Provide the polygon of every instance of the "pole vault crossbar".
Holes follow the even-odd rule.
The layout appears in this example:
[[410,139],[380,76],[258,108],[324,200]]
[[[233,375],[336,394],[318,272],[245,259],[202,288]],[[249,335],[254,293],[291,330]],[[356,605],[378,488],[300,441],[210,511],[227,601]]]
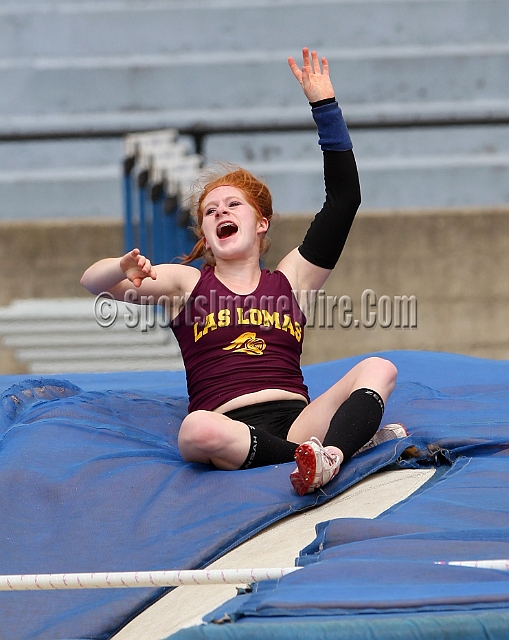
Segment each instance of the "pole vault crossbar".
[[264,568],[213,570],[153,571],[51,574],[0,575],[0,591],[45,590],[118,588],[169,587],[194,585],[247,584],[269,580],[278,579],[285,575],[300,569],[300,567],[289,567],[285,568]]

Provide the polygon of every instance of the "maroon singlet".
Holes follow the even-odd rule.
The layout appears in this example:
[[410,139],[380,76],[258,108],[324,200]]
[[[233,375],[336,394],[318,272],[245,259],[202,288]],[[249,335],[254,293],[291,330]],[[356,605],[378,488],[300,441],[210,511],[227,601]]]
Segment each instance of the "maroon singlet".
[[241,395],[267,389],[280,389],[301,394],[309,401],[308,390],[304,383],[300,365],[300,359],[306,319],[299,307],[288,280],[282,272],[263,269],[257,289],[248,295],[239,295],[232,292],[216,278],[212,267],[205,267],[198,282],[185,306],[170,324],[180,346],[186,371],[189,399],[189,411],[200,409],[211,410]]

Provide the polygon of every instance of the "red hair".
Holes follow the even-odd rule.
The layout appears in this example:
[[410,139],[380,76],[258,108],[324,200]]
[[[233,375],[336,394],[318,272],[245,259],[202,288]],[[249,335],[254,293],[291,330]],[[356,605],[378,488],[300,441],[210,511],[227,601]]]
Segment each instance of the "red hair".
[[[221,175],[215,169],[207,173],[194,185],[195,194],[191,197],[191,213],[195,221],[193,228],[198,240],[190,254],[183,258],[183,264],[188,264],[197,259],[203,259],[206,265],[215,266],[215,259],[210,249],[206,249],[202,230],[203,212],[203,202],[206,197],[213,189],[223,186],[230,186],[239,189],[244,195],[249,204],[254,208],[256,214],[259,219],[266,218],[270,224],[273,214],[271,193],[266,185],[245,169],[238,167],[225,167],[229,170]],[[270,241],[265,232],[262,237],[260,248],[260,256],[269,251]]]

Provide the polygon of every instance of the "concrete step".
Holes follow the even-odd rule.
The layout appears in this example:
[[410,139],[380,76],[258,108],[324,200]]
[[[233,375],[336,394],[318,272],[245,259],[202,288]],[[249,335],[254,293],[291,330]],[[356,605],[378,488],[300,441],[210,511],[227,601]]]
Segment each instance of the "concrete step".
[[78,364],[65,360],[60,360],[52,358],[50,361],[38,362],[40,361],[31,362],[28,369],[29,373],[38,374],[92,373],[105,372],[138,371],[154,371],[183,370],[183,365],[179,362],[173,362],[167,359],[160,360],[137,358],[139,359],[128,359],[112,361],[88,360],[84,359],[80,360]]
[[109,217],[118,218],[122,216],[121,175],[119,166],[112,165],[107,167],[73,168],[58,170],[47,170],[43,169],[0,173],[0,219],[64,218]]
[[[4,321],[27,322],[49,320],[65,321],[84,320],[88,321],[91,325],[96,324],[93,313],[96,298],[88,297],[86,298],[66,298],[44,299],[21,299],[15,300],[7,307],[0,308],[0,322]],[[118,301],[118,306],[122,308],[122,311],[127,310],[126,304]]]
[[[176,126],[196,124],[197,109],[205,112],[232,108],[244,110],[243,122],[250,123],[259,108],[280,109],[299,103],[300,91],[286,64],[286,51],[278,50],[264,53],[247,51],[238,53],[233,57],[227,52],[139,56],[24,60],[6,59],[0,61],[0,81],[5,90],[0,95],[0,115],[13,118],[3,126],[22,124],[20,119],[55,114],[88,115],[91,124],[94,117],[103,127],[113,113],[182,111],[182,120]],[[480,100],[509,101],[509,81],[503,71],[509,63],[509,43],[503,42],[485,44],[389,47],[357,49],[324,48],[322,52],[328,56],[339,99],[344,106],[388,104],[436,103],[442,101],[457,101],[468,105]]]
[[7,172],[52,170],[53,171],[63,171],[71,167],[76,170],[80,168],[84,169],[105,167],[111,170],[111,167],[119,168],[123,152],[123,143],[121,138],[92,139],[86,138],[71,140],[48,140],[13,142],[3,142],[0,146],[0,174]]
[[[69,299],[17,300],[7,307],[0,308],[0,335],[3,345],[13,350],[17,360],[26,364],[28,371],[34,373],[52,373],[77,371],[170,370],[183,368],[179,347],[171,331],[166,327],[161,314],[155,318],[148,309],[122,303],[118,303],[116,322],[108,327],[100,326],[94,315],[94,299]],[[139,323],[134,322],[134,318],[139,318]],[[103,313],[103,323],[107,314]]]
[[[113,139],[90,139],[8,142],[0,144],[0,219],[67,218],[98,217],[121,218],[123,214],[122,183],[122,161],[124,153],[124,143],[121,138]],[[174,144],[180,154],[187,153],[186,160],[194,158],[198,162],[198,158],[189,153],[195,149],[189,138],[181,135]]]
[[[496,126],[417,128],[376,131],[351,131],[359,168],[363,198],[363,208],[375,209],[478,206],[502,204],[509,201],[509,124]],[[207,163],[230,161],[242,165],[265,179],[273,194],[275,210],[280,213],[317,211],[320,207],[324,197],[321,154],[313,131],[291,134],[215,135],[208,138],[205,150]]]
[[[101,134],[164,127],[273,125],[296,126],[311,123],[309,109],[286,65],[287,55],[298,56],[303,43],[328,56],[338,96],[349,125],[428,120],[507,120],[509,116],[508,43],[509,3],[502,0],[291,0],[275,3],[271,0],[105,0],[96,3],[77,0],[25,0],[18,3],[0,0],[0,136],[34,136],[92,132]],[[506,130],[486,126],[486,134],[464,128],[462,135],[448,127],[420,131],[353,132],[363,186],[364,206],[371,208],[484,205],[507,202]],[[0,219],[122,217],[120,138],[0,144]],[[305,140],[297,136],[284,139],[289,151],[280,151],[282,136],[274,135],[268,143],[235,137],[235,144],[213,135],[206,143],[206,157],[238,161],[268,179],[277,211],[314,211],[322,202],[321,167],[313,133]],[[479,140],[477,151],[469,136]]]
[[[389,163],[396,159],[404,160],[414,157],[422,157],[432,160],[454,156],[466,156],[475,159],[506,154],[509,150],[509,125],[462,126],[414,128],[378,130],[350,130],[355,153],[359,161],[382,160]],[[255,163],[260,165],[280,162],[307,161],[321,161],[322,156],[315,131],[305,132],[258,134],[215,134],[207,138],[204,151],[207,164],[230,160],[238,164]]]
[[116,139],[7,142],[0,144],[0,218],[20,219],[48,217],[86,217],[95,216],[120,217],[122,209],[121,190],[121,160],[123,152],[122,139]]
[[[168,353],[163,353],[158,344],[157,353],[154,351],[147,359],[147,347],[144,345],[116,345],[95,347],[88,345],[60,348],[58,352],[58,357],[55,359],[55,347],[46,347],[46,346],[27,348],[19,348],[16,352],[17,356],[20,360],[33,363],[38,362],[38,363],[55,360],[71,362],[75,367],[75,363],[82,360],[89,361],[112,362],[147,360],[160,363],[158,368],[166,368],[165,365],[168,361]],[[175,350],[172,350],[172,355],[175,356]]]
[[155,330],[150,330],[145,333],[130,331],[132,335],[126,336],[125,330],[105,329],[100,332],[89,329],[88,325],[81,329],[78,323],[72,322],[53,330],[48,326],[46,331],[41,331],[38,327],[34,330],[33,324],[27,323],[21,330],[16,332],[13,326],[0,325],[0,330],[3,335],[3,344],[10,348],[38,348],[43,344],[45,348],[63,347],[68,348],[95,345],[104,345],[108,347],[119,346],[125,349],[127,343],[130,347],[158,347],[172,345],[177,353],[179,348],[173,342],[170,331],[166,332]]
[[[509,125],[489,126],[417,128],[382,130],[352,130],[352,136],[360,173],[363,195],[363,208],[444,207],[496,205],[509,201]],[[323,201],[322,160],[315,132],[214,135],[208,137],[205,146],[206,164],[229,161],[244,166],[265,179],[273,193],[275,209],[280,213],[317,211]],[[123,212],[119,162],[107,169],[82,168],[74,170],[63,168],[32,169],[0,172],[0,218],[30,219],[46,217],[101,217],[122,218]]]
[[[487,159],[486,165],[477,164],[467,157],[445,158],[443,163],[434,162],[427,158],[414,158],[412,163],[403,159],[392,162],[359,161],[358,165],[361,178],[362,202],[361,209],[412,209],[472,207],[502,205],[509,201],[509,155]],[[260,175],[264,175],[267,184],[271,190],[277,214],[317,212],[324,201],[323,178],[320,164],[297,162],[293,164],[263,166],[247,164],[247,168]]]
[[148,0],[85,2],[66,0],[47,1],[37,0],[16,2],[8,0],[0,3],[0,57],[122,55],[203,51],[212,52],[220,48],[233,54],[249,49],[262,51],[274,49],[274,43],[292,55],[304,45],[319,49],[337,42],[348,48],[371,46],[458,43],[502,41],[506,40],[509,11],[507,3],[499,0],[381,0],[294,0],[275,3],[271,0],[229,0],[225,3],[213,0]]

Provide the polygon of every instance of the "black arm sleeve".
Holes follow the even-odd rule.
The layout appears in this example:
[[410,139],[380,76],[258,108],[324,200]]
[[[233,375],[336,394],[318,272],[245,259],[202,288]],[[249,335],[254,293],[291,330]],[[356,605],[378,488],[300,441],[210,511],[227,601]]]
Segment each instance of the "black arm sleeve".
[[316,215],[307,232],[299,251],[306,260],[315,265],[327,269],[334,269],[343,249],[356,213],[361,201],[359,180],[353,151],[347,151],[323,151],[324,174],[326,197],[325,202],[320,212]]

